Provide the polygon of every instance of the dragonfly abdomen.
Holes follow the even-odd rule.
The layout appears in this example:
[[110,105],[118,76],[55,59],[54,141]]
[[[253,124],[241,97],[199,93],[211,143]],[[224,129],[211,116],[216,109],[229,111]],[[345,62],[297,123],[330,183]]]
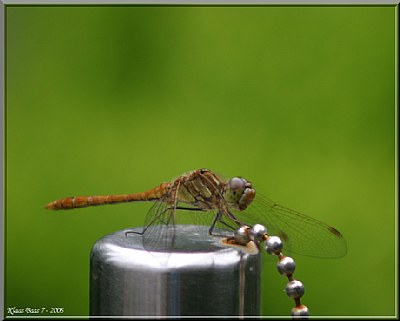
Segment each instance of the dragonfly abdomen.
[[45,208],[53,210],[64,210],[78,208],[82,208],[92,206],[104,205],[138,201],[152,201],[159,200],[168,190],[170,183],[164,183],[159,186],[148,191],[142,193],[128,194],[123,194],[103,196],[87,196],[69,197],[57,200],[47,204]]

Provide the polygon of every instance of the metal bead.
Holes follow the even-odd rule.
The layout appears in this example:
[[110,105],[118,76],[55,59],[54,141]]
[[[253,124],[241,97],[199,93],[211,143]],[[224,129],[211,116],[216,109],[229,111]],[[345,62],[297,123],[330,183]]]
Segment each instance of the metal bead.
[[295,307],[291,310],[291,314],[293,317],[304,316],[310,316],[310,313],[308,307],[304,305],[300,305]]
[[250,239],[255,242],[262,242],[264,239],[264,235],[268,234],[267,233],[267,228],[260,224],[255,224],[250,230]]
[[249,227],[244,225],[245,226],[240,226],[239,228],[235,230],[234,235],[235,242],[240,245],[246,245],[249,241],[250,243],[249,231]]
[[283,244],[279,237],[275,236],[270,236],[265,243],[265,250],[270,254],[278,254],[282,251],[283,247]]
[[282,257],[277,264],[277,268],[280,274],[283,275],[290,275],[294,273],[295,268],[295,264],[294,260],[290,257]]
[[285,290],[287,294],[290,298],[297,299],[303,296],[305,289],[304,291],[304,286],[301,282],[297,280],[293,280],[288,283],[285,289]]

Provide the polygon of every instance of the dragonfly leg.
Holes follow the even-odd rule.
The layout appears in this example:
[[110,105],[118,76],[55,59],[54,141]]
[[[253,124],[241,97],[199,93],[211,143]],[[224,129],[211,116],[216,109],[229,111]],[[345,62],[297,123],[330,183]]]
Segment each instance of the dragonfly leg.
[[125,232],[125,236],[128,236],[128,234],[131,234],[142,235],[140,236],[144,235],[144,234],[150,225],[151,223],[150,224],[143,228],[144,229],[140,232],[134,231],[127,231]]
[[233,230],[234,228],[234,227],[225,222],[221,220],[220,222],[224,225]]
[[230,219],[234,222],[239,226],[247,225],[248,224],[244,224],[237,219],[232,213],[228,212],[227,214],[229,218]]
[[127,231],[125,232],[125,236],[129,235],[127,234],[132,234],[143,235],[146,229],[145,230],[144,228],[142,232],[132,231]]
[[185,207],[177,206],[176,209],[182,210],[197,211],[208,211],[205,209],[199,208],[195,208]]
[[[215,225],[219,220],[219,222],[227,227],[232,230],[236,229],[235,228],[224,221],[222,219],[224,213],[222,212],[218,212],[215,217],[211,226],[209,230],[209,234],[211,235],[218,236],[227,236],[222,234],[217,234],[213,233],[214,227],[215,229]],[[228,215],[230,219],[231,219],[236,223],[240,226],[240,222],[234,217],[232,217]]]
[[129,233],[130,234],[144,235],[144,234],[149,227],[162,215],[167,211],[170,209],[168,208],[165,209],[151,220],[150,223],[145,226],[141,232],[133,231],[126,231],[125,234],[127,237]]
[[216,223],[217,223],[218,220],[219,222],[223,213],[219,211],[215,216],[212,224],[209,230],[209,234],[212,235],[214,234],[212,233]]
[[[222,220],[223,214],[225,213],[221,212],[218,212],[215,217],[213,222],[209,230],[209,234],[211,235],[218,236],[227,236],[222,234],[217,234],[213,233],[214,227],[215,229],[215,225],[219,220],[219,222],[227,227],[232,230],[234,230],[236,227],[229,224],[226,221]],[[232,213],[228,212],[226,214],[230,220],[239,226],[241,226],[243,225]]]

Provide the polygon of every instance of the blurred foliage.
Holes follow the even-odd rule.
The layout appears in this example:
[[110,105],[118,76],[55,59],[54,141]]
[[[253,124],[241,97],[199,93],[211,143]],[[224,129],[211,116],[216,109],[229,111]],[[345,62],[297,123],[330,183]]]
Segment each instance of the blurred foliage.
[[[252,181],[259,192],[282,204],[327,222],[340,230],[348,241],[348,255],[342,259],[326,260],[298,256],[296,277],[304,282],[307,290],[302,302],[310,307],[312,315],[372,315],[389,316],[395,314],[395,182],[395,6],[294,6],[216,7],[160,6],[80,6],[7,6],[6,11],[6,246],[5,307],[63,307],[66,315],[87,315],[89,311],[89,252],[95,241],[105,235],[123,228],[142,225],[149,204],[133,204],[63,212],[46,211],[43,205],[58,198],[75,195],[95,195],[140,192],[194,169],[205,167],[227,176],[241,175]],[[263,315],[288,315],[293,304],[282,291],[287,281],[278,275],[274,265],[265,262],[263,272]]]

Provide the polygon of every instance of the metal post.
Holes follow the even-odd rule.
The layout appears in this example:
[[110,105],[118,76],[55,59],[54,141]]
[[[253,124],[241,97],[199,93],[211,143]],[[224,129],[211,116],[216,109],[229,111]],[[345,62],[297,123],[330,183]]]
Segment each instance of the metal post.
[[[90,316],[97,316],[258,316],[260,312],[260,255],[240,247],[232,247],[224,245],[220,237],[211,236],[207,234],[208,227],[201,227],[205,232],[198,234],[200,226],[182,225],[176,227],[176,234],[182,246],[165,252],[148,251],[143,248],[142,235],[124,233],[133,229],[122,230],[106,236],[95,243],[91,252],[90,277]],[[140,232],[141,227],[132,230]]]

